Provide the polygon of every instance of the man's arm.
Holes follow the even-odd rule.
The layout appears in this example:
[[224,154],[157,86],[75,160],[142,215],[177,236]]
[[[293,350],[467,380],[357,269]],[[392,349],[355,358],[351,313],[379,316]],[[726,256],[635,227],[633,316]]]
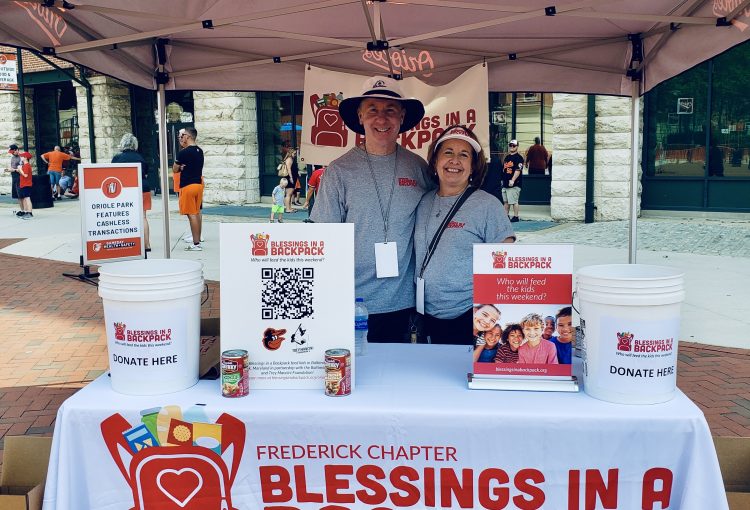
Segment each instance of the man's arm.
[[179,162],[175,161],[172,167],[173,173],[180,173],[182,170],[184,166],[185,165],[180,164]]
[[44,155],[41,155],[41,159],[45,162],[44,163],[48,165],[49,163],[49,161],[45,158],[46,154],[42,154]]

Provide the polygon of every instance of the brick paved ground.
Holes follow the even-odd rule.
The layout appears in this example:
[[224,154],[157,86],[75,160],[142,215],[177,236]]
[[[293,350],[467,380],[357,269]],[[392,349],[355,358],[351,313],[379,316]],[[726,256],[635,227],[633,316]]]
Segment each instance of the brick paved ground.
[[[0,359],[0,450],[4,435],[51,435],[57,410],[62,401],[107,369],[106,336],[103,324],[103,311],[96,287],[61,276],[64,272],[78,274],[82,271],[77,265],[49,260],[0,254],[0,332],[2,355]],[[678,366],[678,386],[703,409],[714,436],[750,436],[750,351],[706,346],[699,344],[681,342]],[[202,317],[219,317],[218,282],[209,282],[209,298],[202,308]],[[0,240],[0,248],[17,241],[13,239]]]

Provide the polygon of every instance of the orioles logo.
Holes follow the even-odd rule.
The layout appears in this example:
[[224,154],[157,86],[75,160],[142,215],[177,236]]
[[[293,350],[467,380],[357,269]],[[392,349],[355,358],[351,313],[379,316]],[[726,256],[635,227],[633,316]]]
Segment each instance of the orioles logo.
[[122,341],[126,340],[125,339],[125,331],[126,325],[125,323],[117,322],[118,323],[114,323],[115,335],[115,339]]
[[493,264],[493,268],[498,269],[502,269],[506,268],[506,264],[507,252],[505,251],[499,251],[495,252],[492,252]]
[[634,336],[631,332],[618,332],[617,335],[618,342],[617,347],[617,351],[624,351],[628,352],[632,351],[632,343]]
[[263,344],[266,349],[274,351],[279,349],[281,345],[286,338],[284,336],[287,330],[285,329],[280,329],[268,328],[264,331],[262,340]]

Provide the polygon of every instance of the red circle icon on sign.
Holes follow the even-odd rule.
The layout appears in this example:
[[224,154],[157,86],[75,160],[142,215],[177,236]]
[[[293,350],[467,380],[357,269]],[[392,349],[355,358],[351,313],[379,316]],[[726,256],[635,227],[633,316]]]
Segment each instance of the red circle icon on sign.
[[4,55],[0,54],[0,64],[5,65],[7,61],[7,57]]
[[114,177],[107,177],[103,182],[101,187],[102,191],[107,198],[113,199],[120,195],[121,191],[122,193],[123,186],[120,180]]

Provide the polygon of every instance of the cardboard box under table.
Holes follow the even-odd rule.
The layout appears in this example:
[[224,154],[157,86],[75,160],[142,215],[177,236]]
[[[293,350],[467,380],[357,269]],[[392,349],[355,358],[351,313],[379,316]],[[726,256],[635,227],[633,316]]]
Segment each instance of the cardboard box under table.
[[730,510],[750,510],[750,438],[742,437],[715,437],[714,439],[729,504]]
[[0,477],[0,510],[41,510],[44,490],[44,482],[48,466],[52,438],[32,436],[5,436],[4,441],[4,447],[2,473]]

